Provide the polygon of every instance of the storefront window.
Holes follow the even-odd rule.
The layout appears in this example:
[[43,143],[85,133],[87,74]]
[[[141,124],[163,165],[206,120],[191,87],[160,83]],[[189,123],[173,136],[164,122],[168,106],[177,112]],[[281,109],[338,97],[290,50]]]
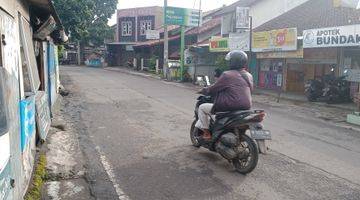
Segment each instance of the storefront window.
[[262,59],[260,62],[259,84],[260,87],[270,89],[277,89],[282,86],[279,86],[279,78],[281,79],[283,71],[284,60],[282,59]]

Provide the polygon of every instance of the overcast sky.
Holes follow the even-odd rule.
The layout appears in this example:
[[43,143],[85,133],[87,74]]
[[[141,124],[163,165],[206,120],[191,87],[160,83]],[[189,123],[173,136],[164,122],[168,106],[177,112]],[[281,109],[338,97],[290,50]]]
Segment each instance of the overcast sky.
[[[136,7],[157,6],[163,6],[163,0],[119,0],[118,6],[118,9],[131,8]],[[220,7],[225,4],[226,5],[228,5],[232,3],[238,1],[236,0],[202,0],[202,10],[205,11],[211,10]],[[168,0],[168,5],[171,6],[190,8],[198,8],[199,6],[199,1],[201,0]],[[109,25],[112,25],[116,23],[116,22],[115,14],[109,22]]]

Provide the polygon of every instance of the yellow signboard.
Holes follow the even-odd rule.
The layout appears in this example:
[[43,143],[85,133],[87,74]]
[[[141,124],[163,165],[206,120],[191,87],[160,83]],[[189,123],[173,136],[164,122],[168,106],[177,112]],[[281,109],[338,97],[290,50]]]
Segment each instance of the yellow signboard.
[[296,51],[297,49],[297,28],[288,28],[284,29],[280,29],[262,32],[257,32],[253,33],[252,42],[253,43],[252,50],[254,52],[259,52],[280,51]]
[[303,58],[304,54],[304,52],[302,48],[296,51],[286,51],[268,52],[261,52],[256,54],[256,56],[258,59],[273,58]]

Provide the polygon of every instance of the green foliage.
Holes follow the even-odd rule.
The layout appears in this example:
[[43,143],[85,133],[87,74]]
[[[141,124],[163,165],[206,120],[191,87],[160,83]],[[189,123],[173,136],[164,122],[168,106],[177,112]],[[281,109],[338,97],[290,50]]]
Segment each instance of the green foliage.
[[64,46],[63,45],[59,45],[58,48],[58,56],[59,58],[63,58],[64,56]]
[[27,193],[26,194],[24,198],[26,200],[40,200],[41,198],[41,193],[42,187],[47,177],[46,164],[46,158],[45,154],[41,154],[39,157],[39,160],[36,167],[33,177],[32,182]]
[[227,61],[225,60],[225,56],[221,55],[219,55],[216,57],[215,64],[221,71],[225,71],[229,69]]
[[87,43],[90,42],[97,46],[103,45],[104,39],[112,38],[111,29],[107,24],[108,20],[116,10],[117,0],[54,0],[54,5],[61,19],[66,31],[69,35],[72,41],[79,41]]
[[150,59],[149,63],[150,65],[150,69],[153,70],[155,69],[156,65],[156,61],[158,58],[158,56],[153,55]]

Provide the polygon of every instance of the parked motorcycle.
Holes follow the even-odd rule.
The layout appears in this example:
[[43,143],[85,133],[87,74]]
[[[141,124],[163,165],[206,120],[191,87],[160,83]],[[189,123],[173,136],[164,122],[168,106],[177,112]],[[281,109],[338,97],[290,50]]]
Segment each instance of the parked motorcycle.
[[[190,136],[193,146],[198,147],[203,147],[215,152],[217,152],[231,163],[239,173],[244,174],[252,172],[255,168],[258,162],[258,157],[259,151],[265,154],[267,149],[265,140],[271,140],[271,135],[270,131],[264,130],[261,123],[264,119],[266,114],[263,110],[243,110],[228,112],[216,113],[215,117],[209,116],[211,118],[210,127],[210,131],[212,134],[212,138],[210,141],[202,139],[203,132],[194,126],[198,120],[198,114],[199,106],[204,103],[212,103],[213,101],[212,97],[201,95],[197,100],[195,111],[195,118],[190,131]],[[245,134],[249,129],[251,134]],[[205,82],[209,85],[208,78]]]
[[326,76],[321,80],[323,81],[315,80],[309,80],[305,85],[305,95],[307,96],[308,100],[312,102],[317,101],[323,101],[329,104],[335,103],[339,103],[348,102],[351,100],[350,93],[350,83],[346,80],[346,76],[347,70],[344,71],[345,76],[336,77],[332,74]]

